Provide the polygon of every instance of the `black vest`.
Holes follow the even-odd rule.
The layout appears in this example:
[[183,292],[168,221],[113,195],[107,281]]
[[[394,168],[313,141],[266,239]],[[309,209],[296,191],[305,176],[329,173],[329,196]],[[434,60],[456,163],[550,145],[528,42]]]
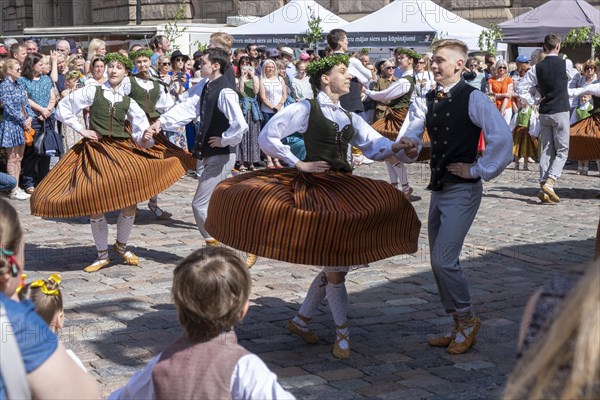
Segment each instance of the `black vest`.
[[476,90],[461,79],[450,91],[447,98],[436,98],[436,91],[430,91],[426,97],[427,104],[426,125],[427,131],[431,139],[431,158],[430,162],[431,172],[430,182],[427,189],[435,191],[441,190],[444,183],[474,183],[481,179],[465,179],[452,174],[447,171],[447,165],[455,162],[472,163],[476,161],[478,144],[481,128],[472,123],[468,111],[470,94]]
[[535,65],[538,85],[542,98],[539,110],[540,114],[554,114],[562,112],[568,112],[570,108],[568,92],[568,78],[566,70],[566,61],[560,56],[548,56],[541,62]]
[[219,95],[223,89],[229,88],[235,91],[235,89],[231,84],[229,79],[224,75],[212,81],[208,82],[203,89],[200,102],[200,121],[201,125],[200,132],[196,137],[192,155],[196,158],[200,159],[216,155],[225,155],[236,152],[235,146],[228,146],[223,148],[215,147],[211,147],[208,143],[209,138],[214,137],[220,137],[230,126],[229,120],[219,109],[217,104]]
[[339,100],[341,107],[346,110],[357,113],[363,112],[364,108],[363,104],[361,100],[361,85],[357,78],[352,78],[350,82],[350,92],[340,97]]
[[600,113],[600,96],[592,96],[593,105],[593,109],[591,110],[590,114],[593,114]]

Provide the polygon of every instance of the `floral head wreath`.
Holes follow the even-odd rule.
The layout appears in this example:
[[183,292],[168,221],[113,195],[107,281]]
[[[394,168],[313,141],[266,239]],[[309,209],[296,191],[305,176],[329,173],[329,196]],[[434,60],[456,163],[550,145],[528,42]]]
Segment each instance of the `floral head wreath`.
[[307,65],[306,70],[306,74],[313,76],[318,74],[329,70],[337,65],[342,64],[348,67],[349,61],[349,56],[344,54],[334,54],[334,55],[322,58],[319,60],[312,61]]
[[133,60],[134,60],[140,57],[145,57],[150,58],[152,57],[154,53],[149,49],[139,49],[141,50],[134,51],[129,54],[130,59]]
[[122,54],[120,53],[108,53],[104,58],[104,60],[107,66],[110,62],[116,61],[124,65],[127,70],[132,70],[133,68],[133,64],[131,60]]
[[78,70],[73,70],[66,73],[66,79],[80,79],[84,77],[82,73]]
[[[41,288],[42,293],[49,295],[58,296],[60,293],[59,289],[48,289],[47,285],[45,280],[38,279],[29,285],[30,288]],[[48,281],[53,281],[58,287],[62,280],[62,279],[60,274],[52,274],[48,279]]]
[[418,61],[418,60],[422,58],[422,56],[417,52],[411,49],[407,48],[403,48],[398,51],[398,54],[402,54],[406,55],[411,58]]

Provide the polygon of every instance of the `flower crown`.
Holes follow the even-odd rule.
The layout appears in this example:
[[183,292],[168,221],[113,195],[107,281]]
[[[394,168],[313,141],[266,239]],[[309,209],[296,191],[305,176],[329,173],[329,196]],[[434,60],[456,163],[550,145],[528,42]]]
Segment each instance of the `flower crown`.
[[307,74],[313,76],[331,69],[337,65],[342,64],[348,67],[349,61],[349,56],[344,54],[334,54],[334,55],[322,58],[311,62],[307,64],[306,71]]
[[144,57],[151,58],[154,54],[152,50],[148,49],[141,49],[136,51],[130,52],[129,56],[131,60],[134,60],[140,57]]
[[133,64],[131,60],[122,54],[120,53],[114,52],[116,53],[111,53],[107,54],[104,58],[104,60],[107,66],[110,62],[116,61],[124,65],[127,70],[132,70],[133,68]]
[[406,55],[411,58],[415,60],[418,60],[423,57],[417,52],[411,49],[407,48],[403,48],[398,51],[398,54],[402,54]]

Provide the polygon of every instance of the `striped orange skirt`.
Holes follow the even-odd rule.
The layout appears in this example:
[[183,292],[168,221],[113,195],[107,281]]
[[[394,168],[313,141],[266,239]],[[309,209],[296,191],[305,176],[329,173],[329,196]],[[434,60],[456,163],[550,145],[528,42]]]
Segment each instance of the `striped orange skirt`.
[[405,108],[396,109],[388,108],[385,116],[372,124],[373,129],[374,129],[383,136],[393,141],[395,141],[407,115],[409,109]]
[[383,181],[369,179],[339,172],[320,174],[299,173],[296,169],[287,168],[278,170],[264,170],[240,175],[221,182],[212,194],[205,227],[214,238],[231,247],[264,257],[299,264],[326,266],[345,266],[365,264],[400,254],[415,253],[421,224],[413,207],[400,191]]
[[572,125],[570,129],[570,138],[568,159],[582,161],[600,159],[600,113],[595,114]]
[[179,180],[189,168],[195,168],[196,161],[191,155],[172,144],[162,135],[155,135],[155,145],[150,149],[144,149],[138,146],[130,139],[120,139],[105,137],[98,141],[84,139],[72,147],[37,187],[31,198],[31,214],[38,216],[56,218],[63,218],[94,215],[121,209],[149,199],[166,189]]
[[528,157],[537,158],[538,153],[537,150],[537,139],[532,137],[529,134],[529,127],[516,126],[513,131],[513,156],[518,157]]

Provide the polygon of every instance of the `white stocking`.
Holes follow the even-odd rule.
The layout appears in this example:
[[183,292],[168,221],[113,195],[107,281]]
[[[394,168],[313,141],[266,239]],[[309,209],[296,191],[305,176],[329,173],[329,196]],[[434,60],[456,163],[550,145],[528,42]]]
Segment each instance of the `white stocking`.
[[[336,332],[346,336],[348,335],[347,318],[347,305],[348,301],[345,283],[337,284],[329,283],[326,288],[326,294],[336,327]],[[349,345],[346,340],[341,340],[339,343],[340,348],[347,349]]]
[[[320,272],[314,279],[301,306],[298,314],[307,319],[311,319],[316,309],[325,297],[327,284],[328,283],[326,275],[324,272]],[[296,315],[294,322],[301,327],[305,327],[306,323]]]
[[122,211],[118,217],[117,224],[117,241],[122,244],[125,245],[128,243],[130,234],[134,223],[135,215],[129,217],[124,215]]
[[90,218],[90,223],[93,237],[98,253],[99,258],[107,258],[108,238],[108,225],[105,217],[104,216],[98,219],[94,219]]
[[390,162],[386,161],[386,166],[387,168],[390,181],[391,184],[396,185],[398,184],[399,177],[397,173],[397,171],[394,166],[395,165]]

